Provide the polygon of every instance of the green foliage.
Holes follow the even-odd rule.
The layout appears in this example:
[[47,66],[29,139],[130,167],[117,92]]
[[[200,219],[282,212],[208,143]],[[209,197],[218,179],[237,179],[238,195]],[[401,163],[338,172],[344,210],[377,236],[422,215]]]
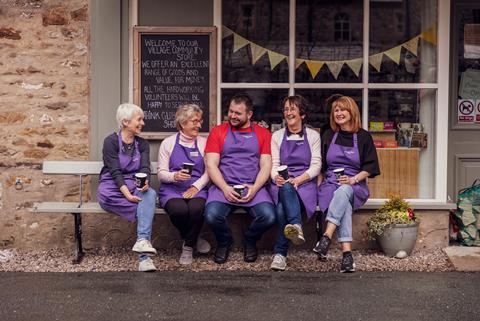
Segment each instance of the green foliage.
[[389,226],[395,224],[411,224],[419,221],[419,217],[415,215],[408,202],[397,195],[393,195],[385,203],[385,204],[375,211],[374,215],[372,215],[367,223],[367,238],[373,240],[378,236],[383,234],[384,230]]

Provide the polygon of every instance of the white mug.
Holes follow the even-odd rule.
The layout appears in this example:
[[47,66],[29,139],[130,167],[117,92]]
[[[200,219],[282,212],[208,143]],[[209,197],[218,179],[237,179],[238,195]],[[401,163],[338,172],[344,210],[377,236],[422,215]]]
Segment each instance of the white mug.
[[398,129],[408,129],[412,127],[412,123],[408,122],[401,122],[403,123],[398,123],[397,126]]

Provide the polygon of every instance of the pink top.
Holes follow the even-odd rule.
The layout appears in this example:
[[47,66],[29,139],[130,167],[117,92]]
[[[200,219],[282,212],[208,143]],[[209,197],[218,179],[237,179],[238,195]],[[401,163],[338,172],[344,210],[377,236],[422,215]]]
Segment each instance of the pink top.
[[[157,174],[159,182],[169,183],[174,182],[174,172],[170,172],[169,168],[170,156],[174,148],[177,134],[173,134],[175,135],[170,136],[163,141],[160,146],[158,156]],[[195,143],[195,139],[187,136],[180,131],[179,144],[189,148],[194,147]],[[196,181],[191,185],[196,187],[199,191],[209,183],[209,178],[206,171],[197,181]],[[199,135],[196,139],[197,139],[198,148],[203,158],[204,156],[204,152],[207,139]]]

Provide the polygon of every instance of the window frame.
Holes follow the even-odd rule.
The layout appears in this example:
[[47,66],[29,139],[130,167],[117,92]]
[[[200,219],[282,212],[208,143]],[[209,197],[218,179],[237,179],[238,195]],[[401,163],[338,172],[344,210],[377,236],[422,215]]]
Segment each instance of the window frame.
[[[448,130],[449,72],[449,37],[438,37],[437,50],[437,83],[369,83],[368,67],[362,69],[362,82],[356,83],[295,83],[295,68],[289,68],[289,83],[224,83],[221,77],[222,60],[221,53],[222,37],[218,36],[218,53],[217,84],[218,88],[217,111],[217,123],[221,123],[221,93],[223,89],[232,88],[255,89],[288,89],[290,94],[294,94],[296,89],[363,89],[363,104],[362,121],[364,129],[368,130],[368,103],[369,89],[436,89],[435,127],[433,131],[435,144],[434,149],[435,161],[434,198],[424,199],[408,199],[414,205],[423,205],[443,203],[447,203],[447,161],[448,141]],[[450,25],[450,0],[438,0],[437,35],[449,35]],[[295,28],[296,0],[290,0],[289,41],[289,53],[288,62],[289,66],[295,66]],[[369,24],[370,0],[363,0],[364,19],[363,28],[363,66],[369,66]],[[214,0],[214,24],[220,31],[222,28],[222,0]],[[367,204],[372,205],[382,203],[385,199],[370,199]]]

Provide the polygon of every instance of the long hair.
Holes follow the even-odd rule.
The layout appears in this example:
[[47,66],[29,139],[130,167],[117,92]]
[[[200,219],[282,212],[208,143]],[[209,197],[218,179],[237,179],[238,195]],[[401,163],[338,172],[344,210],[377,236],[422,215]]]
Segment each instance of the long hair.
[[332,107],[330,115],[330,125],[331,129],[335,132],[339,131],[339,127],[336,123],[334,117],[334,111],[338,106],[341,110],[345,110],[349,112],[351,116],[352,132],[357,133],[361,127],[361,119],[359,109],[356,103],[351,97],[347,96],[342,96],[337,99],[332,103]]

